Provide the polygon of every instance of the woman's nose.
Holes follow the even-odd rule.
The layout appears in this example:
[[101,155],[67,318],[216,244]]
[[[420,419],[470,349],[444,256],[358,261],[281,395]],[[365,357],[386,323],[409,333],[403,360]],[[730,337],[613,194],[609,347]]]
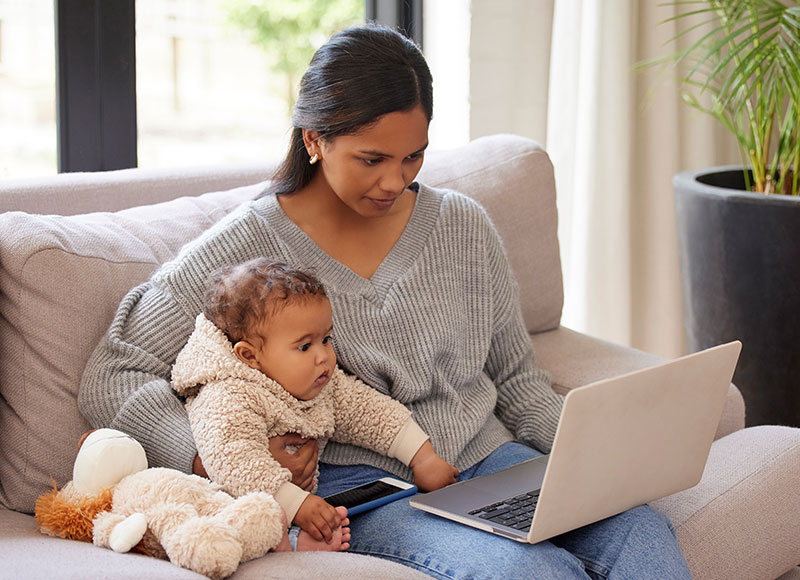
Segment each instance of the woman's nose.
[[387,170],[383,175],[380,185],[382,190],[398,195],[403,192],[407,184],[404,173],[404,168],[402,164],[387,164]]

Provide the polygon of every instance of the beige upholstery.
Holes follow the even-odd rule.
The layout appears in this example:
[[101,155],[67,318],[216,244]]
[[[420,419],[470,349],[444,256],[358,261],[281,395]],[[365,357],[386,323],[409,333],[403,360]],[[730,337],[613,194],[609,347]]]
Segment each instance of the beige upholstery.
[[[655,508],[668,515],[678,531],[678,539],[692,570],[704,570],[703,578],[715,579],[748,578],[772,578],[786,571],[786,563],[796,565],[800,559],[797,518],[781,512],[784,506],[793,511],[797,502],[800,477],[800,444],[797,437],[797,429],[777,426],[761,426],[740,430],[714,442],[702,481],[695,487],[652,503]],[[720,552],[727,554],[725,558],[719,559]]]
[[[661,357],[618,345],[579,333],[564,327],[532,335],[532,340],[538,361],[541,366],[551,372],[554,390],[565,394],[569,389],[595,381],[656,364],[663,360]],[[738,388],[731,384],[728,394],[724,411],[715,436],[717,439],[744,427],[744,400]]]
[[122,297],[129,289],[148,278],[158,265],[173,256],[184,243],[200,233],[242,201],[257,194],[261,186],[250,186],[219,194],[207,194],[198,198],[184,198],[156,205],[123,210],[115,214],[99,213],[66,217],[31,215],[13,212],[0,215],[0,309],[0,343],[4,355],[0,363],[0,382],[4,398],[0,403],[0,435],[4,443],[0,452],[0,501],[5,507],[32,512],[35,499],[52,477],[61,485],[70,479],[77,439],[88,427],[78,412],[76,399],[79,381],[90,353],[100,339]]
[[[136,554],[121,554],[86,543],[45,536],[36,530],[36,523],[32,517],[7,510],[0,510],[0,578],[19,580],[29,579],[44,580],[68,579],[73,580],[202,580],[206,577],[163,561]],[[242,564],[230,579],[235,580],[361,580],[424,580],[429,578],[402,565],[357,554],[304,553],[300,554],[273,554]]]
[[[123,555],[38,534],[30,515],[36,496],[48,490],[52,476],[60,486],[70,478],[77,437],[87,428],[76,407],[77,382],[90,352],[105,329],[123,293],[144,279],[183,245],[244,200],[259,193],[272,165],[172,170],[132,170],[95,174],[66,175],[26,182],[0,182],[0,236],[0,503],[8,509],[0,509],[0,558],[13,577],[120,577],[120,569],[133,578],[189,577],[192,573],[139,556]],[[563,297],[556,229],[557,221],[552,167],[545,152],[530,140],[504,135],[481,139],[453,151],[430,152],[420,179],[431,185],[449,187],[471,195],[487,208],[505,243],[513,269],[520,283],[523,311],[541,365],[552,372],[556,389],[562,391],[598,378],[614,375],[657,362],[657,357],[588,337],[559,326]],[[771,580],[800,563],[800,494],[795,493],[800,477],[800,429],[772,428],[744,429],[744,404],[738,391],[732,386],[718,436],[704,480],[695,488],[655,503],[676,525],[680,541],[696,578],[761,578]],[[271,555],[242,566],[234,577],[328,578],[349,576],[413,578],[419,576],[406,568],[352,554]],[[63,214],[46,216],[18,213],[13,210]],[[82,214],[92,209],[116,213]]]

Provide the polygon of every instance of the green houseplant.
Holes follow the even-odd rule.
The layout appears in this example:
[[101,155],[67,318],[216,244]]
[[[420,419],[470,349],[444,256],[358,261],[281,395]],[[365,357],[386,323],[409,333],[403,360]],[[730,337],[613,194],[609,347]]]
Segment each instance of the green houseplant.
[[710,115],[722,123],[737,139],[745,164],[751,170],[745,177],[755,191],[765,193],[784,193],[799,194],[800,168],[800,56],[800,2],[781,0],[699,0],[678,3],[687,8],[671,20],[694,19],[693,24],[674,40],[700,29],[701,35],[686,48],[676,52],[669,59],[689,70],[679,78],[684,89],[683,99],[693,107]]
[[796,0],[699,0],[673,3],[681,12],[673,18],[686,28],[673,41],[684,45],[665,60],[678,66],[680,85],[685,102],[720,121],[738,140],[744,167],[720,167],[680,172],[674,179],[685,328],[690,351],[737,339],[744,344],[734,380],[745,398],[748,425],[771,423],[800,425],[800,196],[797,183],[800,176],[800,140],[797,133],[800,114],[800,3]]

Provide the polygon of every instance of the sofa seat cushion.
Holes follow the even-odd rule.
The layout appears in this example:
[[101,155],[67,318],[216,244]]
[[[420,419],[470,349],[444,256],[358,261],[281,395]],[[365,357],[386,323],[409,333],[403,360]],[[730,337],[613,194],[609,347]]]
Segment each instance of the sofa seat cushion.
[[726,580],[734,578],[771,580],[795,568],[800,560],[800,496],[796,487],[800,478],[800,429],[782,426],[765,425],[751,427],[734,432],[714,442],[702,479],[696,486],[650,503],[654,508],[668,516],[676,528],[678,540],[694,577],[705,580]]
[[[119,554],[111,550],[98,548],[89,543],[46,536],[40,533],[32,516],[0,509],[0,561],[3,567],[0,577],[17,579],[78,578],[125,580],[202,580],[207,577],[164,561],[134,553]],[[348,580],[360,578],[388,580],[424,580],[430,577],[398,563],[353,553],[307,552],[303,553],[272,553],[242,564],[228,580],[263,580],[270,579],[293,580]]]

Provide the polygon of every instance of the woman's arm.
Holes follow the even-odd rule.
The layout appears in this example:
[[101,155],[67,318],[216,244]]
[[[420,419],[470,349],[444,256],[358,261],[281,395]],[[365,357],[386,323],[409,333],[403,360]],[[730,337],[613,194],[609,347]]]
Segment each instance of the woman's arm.
[[[276,436],[269,438],[269,452],[272,457],[292,473],[292,483],[301,489],[307,491],[312,491],[315,484],[316,465],[318,461],[319,447],[316,439],[307,439],[293,433],[288,433],[283,435]],[[198,453],[194,459],[192,473],[208,479],[208,474]],[[294,454],[287,450],[287,446],[294,446],[297,450]],[[85,433],[84,438],[92,431]]]
[[485,255],[493,286],[494,324],[490,348],[485,367],[487,373],[496,385],[498,396],[495,410],[498,417],[520,440],[544,452],[550,451],[563,405],[563,397],[552,391],[550,374],[536,366],[532,345],[523,320],[519,299],[519,289],[498,234],[487,220]]
[[[316,439],[307,439],[293,433],[288,433],[284,435],[274,436],[269,439],[269,450],[271,455],[284,467],[292,472],[292,483],[306,491],[310,491],[314,488],[319,456],[319,446]],[[288,452],[286,446],[296,447],[296,452]]]
[[[197,453],[183,402],[173,391],[169,382],[171,366],[193,330],[195,317],[200,310],[207,273],[221,264],[242,261],[258,255],[281,255],[281,245],[263,229],[262,220],[245,204],[181,250],[175,260],[163,266],[150,281],[131,290],[124,298],[113,318],[111,325],[87,363],[82,380],[78,401],[80,410],[93,427],[114,427],[135,437],[145,448],[151,466],[167,466],[192,474]],[[306,450],[284,465],[292,471],[294,483],[302,487],[316,467],[316,443],[312,443]],[[167,279],[178,288],[172,296],[165,288]]]
[[563,397],[552,390],[550,374],[536,365],[529,337],[519,315],[519,320],[513,320],[495,334],[486,365],[486,371],[495,383],[498,393],[496,413],[502,422],[513,432],[519,440],[544,452],[550,452],[563,405]]
[[144,446],[150,466],[170,467],[191,474],[196,451],[193,438],[183,403],[174,393],[169,382],[172,363],[193,330],[193,320],[161,289],[150,281],[131,290],[122,301],[107,332],[88,361],[82,380],[78,400],[80,409],[93,428],[111,427],[128,433]]
[[[187,315],[161,290],[149,282],[132,289],[122,301],[107,332],[88,361],[82,380],[78,400],[80,409],[93,428],[112,427],[128,433],[144,446],[151,467],[160,466],[173,468],[184,472],[205,475],[202,462],[198,457],[187,414],[182,400],[176,395],[169,382],[172,364],[193,330],[195,320]],[[297,441],[287,441],[285,436],[270,439],[270,446],[280,448],[273,456],[292,473],[292,482],[304,489],[311,489],[318,457],[318,447],[315,440],[309,440],[292,456],[282,448]]]

